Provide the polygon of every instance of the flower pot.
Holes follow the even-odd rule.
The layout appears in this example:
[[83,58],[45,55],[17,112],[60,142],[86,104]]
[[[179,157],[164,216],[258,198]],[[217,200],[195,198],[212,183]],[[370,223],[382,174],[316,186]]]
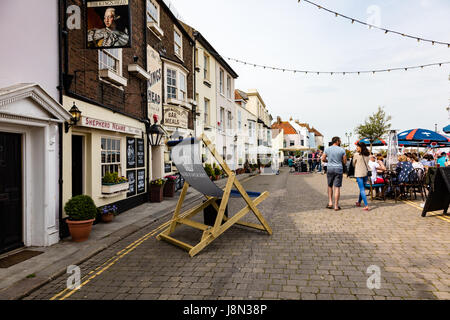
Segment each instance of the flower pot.
[[123,191],[125,191],[129,189],[129,182],[124,182],[126,183],[114,184],[109,185],[103,184],[102,187],[102,194],[110,194],[117,193]]
[[175,193],[175,181],[167,181],[164,186],[163,191],[163,196],[166,197],[174,197]]
[[101,216],[101,220],[106,223],[112,222],[114,218],[114,214],[112,213],[108,213],[106,214],[102,214]]
[[218,175],[217,174],[215,178],[217,178],[214,180],[220,180],[220,176]]
[[69,229],[72,239],[72,241],[77,242],[82,242],[87,240],[88,239],[92,229],[92,225],[95,219],[94,219],[89,220],[77,221],[72,221],[68,220],[66,221],[68,225]]
[[150,188],[150,202],[162,202],[163,200],[163,195],[164,185],[159,186],[157,185],[151,185]]

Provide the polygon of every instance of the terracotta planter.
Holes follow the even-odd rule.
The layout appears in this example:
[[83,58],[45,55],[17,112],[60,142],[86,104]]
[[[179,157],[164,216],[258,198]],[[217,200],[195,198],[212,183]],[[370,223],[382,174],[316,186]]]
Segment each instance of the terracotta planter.
[[152,185],[150,187],[150,202],[162,202],[163,200],[163,195],[164,185],[160,186]]
[[175,193],[175,181],[167,181],[164,186],[163,196],[166,197],[174,197]]
[[106,223],[112,222],[114,218],[114,214],[113,213],[109,213],[107,214],[102,214],[101,216],[101,220]]
[[72,239],[72,241],[77,242],[82,242],[87,240],[88,239],[92,229],[92,225],[95,219],[90,219],[92,220],[77,221],[73,221],[67,220],[66,219]]
[[216,182],[218,180],[220,180],[220,176],[218,175],[216,175],[215,178]]

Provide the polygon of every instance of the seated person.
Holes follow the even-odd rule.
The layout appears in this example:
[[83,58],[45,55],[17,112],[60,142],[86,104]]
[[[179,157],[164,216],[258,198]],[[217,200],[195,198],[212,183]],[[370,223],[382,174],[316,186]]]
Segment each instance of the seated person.
[[[375,156],[371,155],[369,159],[368,166],[372,173],[371,178],[372,184],[384,184],[385,181],[384,181],[382,173],[386,171],[386,167],[384,165],[382,155],[375,159]],[[380,193],[380,187],[376,188],[376,196],[378,197]]]
[[424,154],[423,160],[420,161],[426,169],[427,166],[428,167],[432,167],[436,166],[436,164],[432,155],[430,154],[426,154],[425,156]]
[[447,162],[448,162],[446,153],[444,152],[442,152],[440,156],[437,160],[437,164],[441,167],[445,167]]
[[412,161],[412,165],[414,169],[424,169],[424,165],[420,162],[419,163],[418,158],[416,154],[413,154],[411,159]]
[[413,169],[412,163],[408,161],[406,155],[402,155],[398,157],[399,161],[396,168],[397,176],[397,182],[401,183],[405,183],[409,182],[409,175],[410,173]]

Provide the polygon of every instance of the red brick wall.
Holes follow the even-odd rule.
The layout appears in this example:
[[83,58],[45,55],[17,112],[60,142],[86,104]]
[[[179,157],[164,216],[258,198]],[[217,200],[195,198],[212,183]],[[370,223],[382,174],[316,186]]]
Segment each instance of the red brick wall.
[[[146,0],[130,0],[132,28],[132,48],[122,48],[122,76],[128,80],[127,86],[122,90],[100,80],[98,72],[98,50],[94,49],[86,49],[85,34],[85,27],[86,23],[84,9],[81,0],[67,0],[67,7],[71,5],[78,5],[81,9],[82,14],[81,25],[81,30],[68,30],[68,74],[74,75],[74,77],[69,90],[77,94],[85,97],[113,109],[140,119],[145,118],[146,92],[146,81],[141,80],[134,75],[128,73],[128,65],[134,63],[133,59],[134,55],[138,57],[138,63],[142,68],[146,69],[146,51],[144,34],[145,26],[144,24]],[[64,19],[64,12],[66,9],[61,4],[61,19]]]

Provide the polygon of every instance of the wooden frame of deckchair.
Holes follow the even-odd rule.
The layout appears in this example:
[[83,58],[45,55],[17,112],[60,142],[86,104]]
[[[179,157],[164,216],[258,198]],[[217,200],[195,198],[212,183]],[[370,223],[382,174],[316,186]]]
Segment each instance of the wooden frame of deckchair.
[[[260,230],[265,231],[271,236],[272,230],[256,206],[268,197],[269,193],[265,191],[253,201],[249,196],[241,184],[220,155],[206,136],[202,134],[201,139],[225,172],[228,177],[221,202],[219,207],[215,202],[220,198],[206,196],[206,201],[188,210],[181,214],[180,211],[189,187],[189,183],[185,182],[169,226],[157,236],[157,240],[164,240],[179,247],[188,251],[190,256],[193,257],[232,226],[236,224]],[[200,242],[194,246],[171,237],[171,235],[179,225],[186,225],[203,231]],[[247,205],[233,216],[227,219],[224,215],[230,196],[233,185],[240,193]],[[212,227],[190,219],[210,205],[212,205],[218,212],[214,225]],[[244,222],[239,221],[250,211],[253,211],[260,224]]]

